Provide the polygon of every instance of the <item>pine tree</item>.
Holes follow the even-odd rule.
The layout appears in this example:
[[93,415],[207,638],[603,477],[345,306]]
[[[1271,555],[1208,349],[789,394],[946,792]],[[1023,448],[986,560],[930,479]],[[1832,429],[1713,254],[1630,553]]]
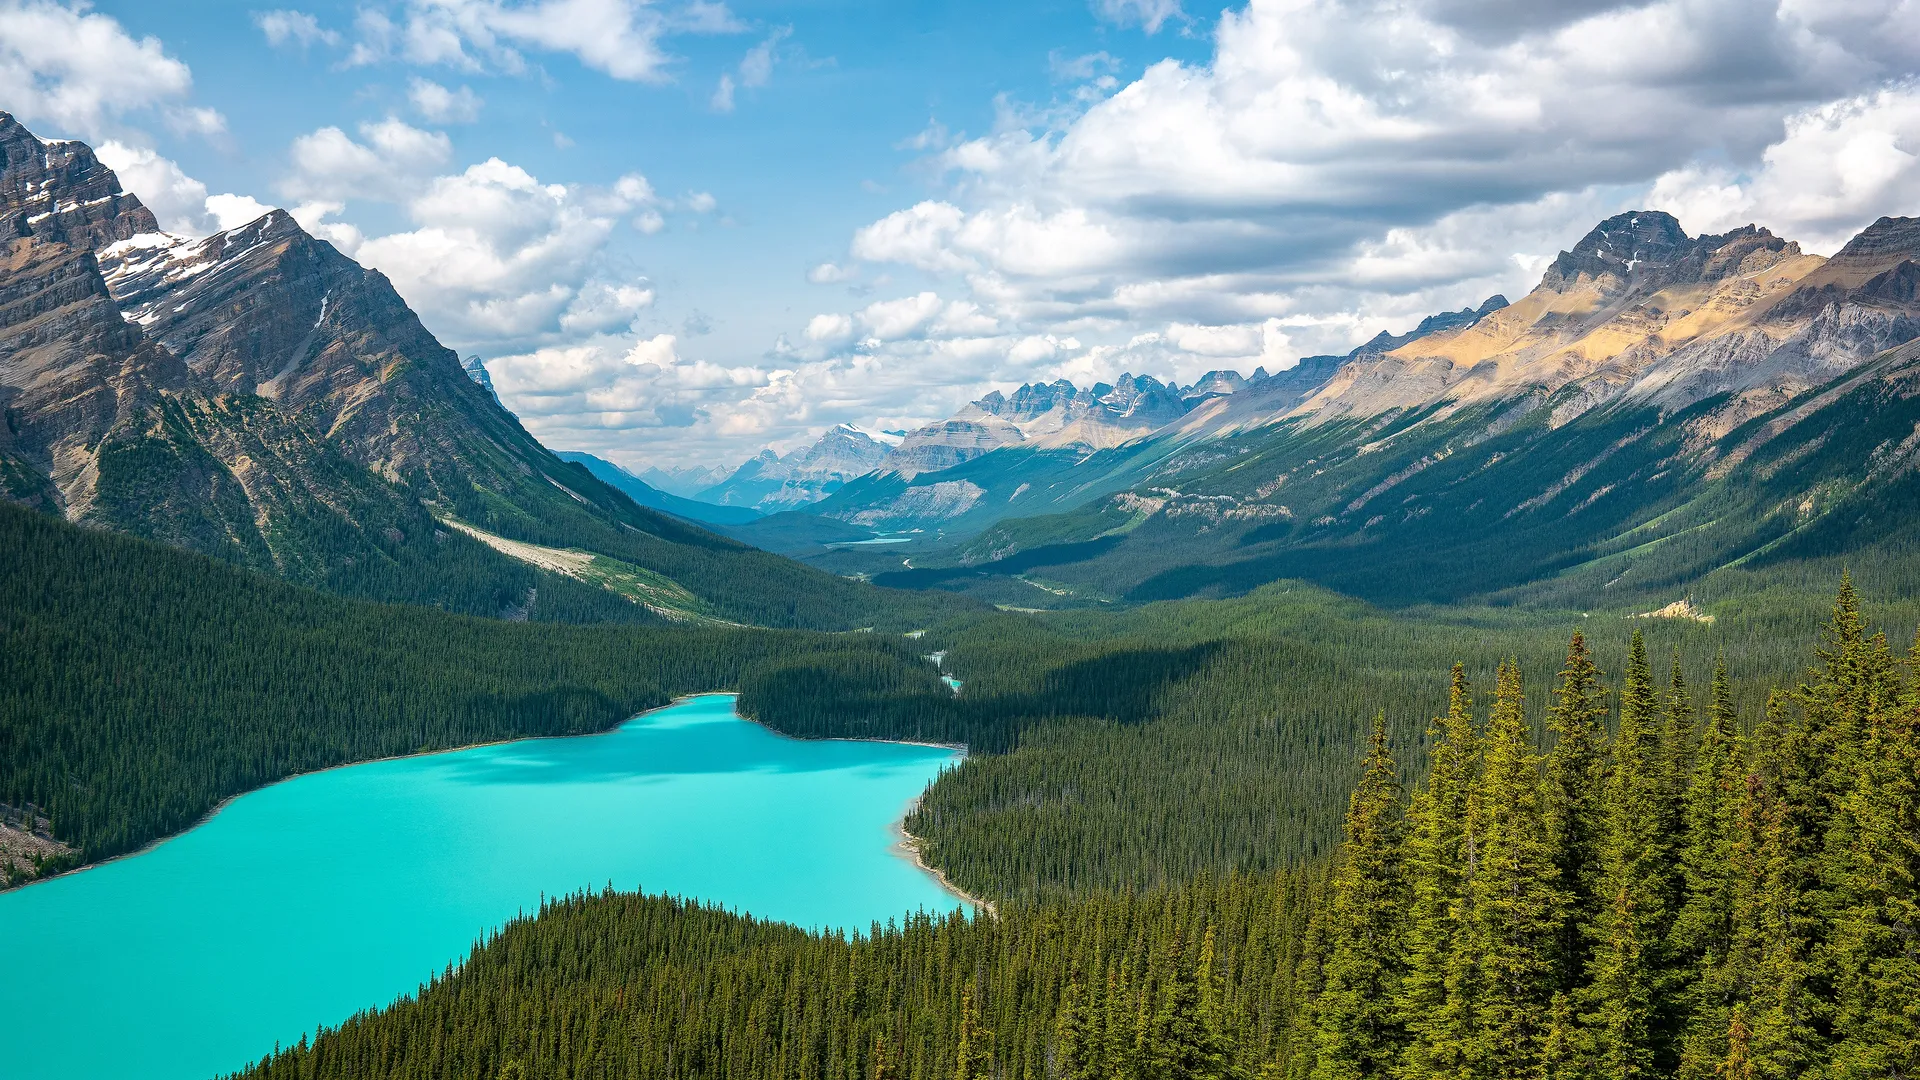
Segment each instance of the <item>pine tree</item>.
[[1579,1050],[1578,1032],[1570,995],[1564,991],[1556,991],[1551,1002],[1546,1033],[1543,1039],[1538,1074],[1539,1080],[1577,1080],[1589,1074]]
[[1400,1053],[1403,1041],[1394,1007],[1404,964],[1403,923],[1407,899],[1401,848],[1404,824],[1400,808],[1401,786],[1381,713],[1374,720],[1362,777],[1350,801],[1328,917],[1323,929],[1325,954],[1322,990],[1317,1004],[1318,1042],[1314,1080],[1356,1080],[1383,1075]]
[[1555,952],[1557,986],[1570,992],[1585,982],[1590,945],[1587,932],[1601,911],[1599,836],[1604,816],[1606,692],[1581,632],[1574,631],[1547,724],[1555,738],[1547,758],[1543,808],[1545,832],[1569,909]]
[[1728,960],[1734,932],[1733,913],[1736,901],[1738,820],[1745,775],[1738,724],[1724,657],[1716,659],[1708,718],[1700,738],[1684,801],[1684,841],[1680,859],[1685,896],[1672,933],[1672,956],[1684,986],[1685,1018],[1679,1075],[1683,1080],[1708,1080],[1725,1060],[1734,986]]
[[1639,1080],[1669,1066],[1663,1061],[1672,982],[1663,949],[1673,920],[1678,878],[1674,839],[1677,810],[1657,724],[1659,712],[1642,635],[1637,630],[1632,637],[1606,799],[1605,831],[1602,847],[1602,889],[1611,902],[1596,924],[1598,940],[1590,964],[1589,1023],[1596,1041],[1596,1060],[1608,1080]]
[[1839,807],[1836,838],[1845,838],[1846,850],[1835,852],[1834,890],[1837,909],[1829,952],[1836,1006],[1833,1076],[1838,1080],[1920,1076],[1920,923],[1920,740],[1916,740],[1916,711],[1905,700],[1873,701],[1855,783]]
[[1531,1078],[1539,1069],[1554,988],[1553,948],[1565,913],[1557,883],[1558,873],[1542,827],[1542,780],[1524,718],[1521,678],[1517,660],[1501,664],[1486,740],[1474,835],[1478,848],[1478,869],[1469,886],[1473,897],[1471,934],[1478,966],[1473,1050],[1474,1075],[1500,1080]]
[[982,1026],[977,984],[970,981],[965,989],[956,1056],[955,1080],[993,1080],[993,1033]]
[[1103,1080],[1100,1038],[1091,1018],[1093,1012],[1077,974],[1070,979],[1064,992],[1056,1023],[1056,1042],[1057,1064],[1061,1080]]
[[1168,972],[1161,989],[1161,1002],[1151,1022],[1143,1064],[1143,1075],[1158,1080],[1230,1080],[1235,1075],[1230,1046],[1220,1027],[1212,991],[1206,988],[1212,981],[1212,937],[1209,929],[1197,971],[1187,967],[1176,936],[1168,960]]
[[1469,812],[1472,792],[1478,781],[1479,751],[1470,691],[1463,665],[1455,664],[1451,674],[1449,711],[1430,724],[1430,772],[1410,807],[1406,847],[1410,906],[1407,922],[1407,961],[1398,1007],[1409,1037],[1400,1075],[1410,1080],[1452,1074],[1464,1063],[1470,1029],[1462,1002],[1460,951],[1465,945],[1468,912]]
[[1683,802],[1691,778],[1694,748],[1694,712],[1683,672],[1679,651],[1676,646],[1672,654],[1668,689],[1664,704],[1664,725],[1661,737],[1661,748],[1667,769],[1668,786],[1677,805]]

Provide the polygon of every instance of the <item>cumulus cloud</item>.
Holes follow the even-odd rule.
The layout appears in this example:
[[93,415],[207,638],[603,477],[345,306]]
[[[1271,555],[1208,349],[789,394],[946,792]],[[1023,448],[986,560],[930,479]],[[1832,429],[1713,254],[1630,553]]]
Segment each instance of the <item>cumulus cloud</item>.
[[430,123],[469,123],[477,120],[484,101],[467,86],[463,85],[456,90],[451,90],[441,84],[415,76],[409,83],[409,99],[415,110]]
[[[626,331],[655,298],[650,285],[611,273],[601,256],[609,237],[626,215],[648,209],[657,198],[643,176],[627,175],[606,189],[543,182],[525,169],[494,158],[453,174],[436,176],[418,185],[412,197],[399,200],[414,227],[382,236],[334,238],[361,262],[383,271],[435,332],[457,348],[493,351]],[[333,188],[315,184],[310,190],[323,196]],[[321,208],[338,213],[337,204]],[[316,224],[325,228],[326,213]]]
[[181,235],[199,236],[245,224],[268,212],[271,208],[248,196],[230,193],[209,195],[206,184],[186,174],[178,164],[149,147],[131,145],[117,140],[105,140],[95,149],[100,161],[116,173],[124,189],[136,195],[153,212],[163,230]]
[[391,116],[383,121],[361,124],[359,142],[337,127],[324,127],[294,140],[291,152],[293,171],[281,184],[282,193],[297,201],[319,200],[338,201],[361,198],[401,201],[417,190],[420,183],[446,165],[452,154],[451,140],[443,133],[418,129]]
[[[1634,206],[1670,207],[1695,231],[1759,221],[1816,249],[1830,249],[1878,214],[1910,211],[1920,197],[1920,9],[1902,0],[1861,0],[1841,6],[1802,0],[1607,0],[1546,4],[1446,0],[1256,0],[1221,15],[1208,63],[1158,62],[1130,83],[1043,109],[1002,101],[994,131],[971,139],[917,141],[945,190],[854,231],[848,253],[862,263],[913,268],[967,299],[996,329],[954,331],[974,349],[991,340],[992,376],[1028,371],[1033,362],[1107,378],[1128,367],[1188,378],[1210,366],[1279,367],[1308,352],[1341,352],[1383,330],[1403,331],[1425,314],[1531,288],[1544,262],[1606,214]],[[1156,0],[1096,0],[1101,17],[1154,30],[1185,16],[1177,5]],[[1112,62],[1099,55],[1051,59],[1057,79],[1099,79]],[[943,331],[928,318],[897,339],[938,343]],[[921,295],[878,301],[873,312],[922,310]]]
[[48,0],[6,0],[0,3],[0,103],[25,123],[51,125],[67,133],[95,139],[125,133],[120,119],[131,113],[156,109],[170,126],[188,133],[216,134],[224,129],[224,119],[214,110],[185,104],[193,83],[188,65],[167,54],[161,42],[153,37],[134,38],[115,18],[93,11],[81,0],[65,3]]

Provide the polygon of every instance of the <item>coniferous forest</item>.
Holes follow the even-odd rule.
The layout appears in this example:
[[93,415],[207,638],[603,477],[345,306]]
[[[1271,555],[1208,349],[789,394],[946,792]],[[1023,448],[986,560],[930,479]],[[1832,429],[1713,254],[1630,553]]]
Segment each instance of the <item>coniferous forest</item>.
[[[1076,898],[1006,903],[981,918],[915,918],[852,937],[813,935],[667,899],[611,894],[568,898],[506,928],[419,994],[268,1058],[247,1075],[265,1077],[576,1077],[1223,1078],[1902,1077],[1920,1068],[1920,759],[1920,651],[1901,655],[1867,625],[1851,581],[1844,582],[1809,668],[1752,714],[1740,708],[1724,663],[1698,688],[1633,634],[1616,684],[1578,632],[1551,687],[1530,689],[1518,664],[1501,663],[1491,686],[1475,686],[1460,665],[1442,679],[1447,705],[1424,733],[1425,776],[1412,778],[1382,716],[1375,720],[1332,859],[1266,875],[1202,876],[1182,887],[1094,891]],[[1547,698],[1543,731],[1529,724],[1528,694]]]

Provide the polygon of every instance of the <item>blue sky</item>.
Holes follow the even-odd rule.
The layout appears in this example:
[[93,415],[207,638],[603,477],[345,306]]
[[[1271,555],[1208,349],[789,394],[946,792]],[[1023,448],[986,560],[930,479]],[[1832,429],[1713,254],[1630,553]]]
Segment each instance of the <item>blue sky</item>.
[[486,359],[505,400],[552,447],[593,450],[632,466],[715,465],[806,440],[836,421],[896,428],[941,417],[987,389],[1064,376],[1083,383],[1131,371],[1190,381],[1211,368],[1272,369],[1503,291],[1515,296],[1601,216],[1634,206],[1671,209],[1695,232],[1757,221],[1823,252],[1878,215],[1920,212],[1920,12],[1904,0],[1256,0],[1223,10],[1164,0],[946,4],[652,0],[375,0],[281,3],[0,0],[0,103],[42,134],[88,139],[174,231],[206,232],[278,205],[364,263],[382,269],[443,341]]

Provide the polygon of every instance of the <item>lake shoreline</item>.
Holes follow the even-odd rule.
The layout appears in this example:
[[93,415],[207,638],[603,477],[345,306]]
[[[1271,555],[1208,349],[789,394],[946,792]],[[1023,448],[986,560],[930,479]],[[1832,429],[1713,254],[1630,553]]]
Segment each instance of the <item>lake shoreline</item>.
[[558,739],[581,739],[610,735],[629,722],[700,697],[733,695],[735,691],[703,691],[676,696],[667,703],[627,716],[606,729],[574,734],[548,735],[528,735],[486,741],[439,749],[363,759],[290,774],[267,783],[225,797],[190,825],[147,842],[137,849],[81,864],[8,888],[0,888],[0,895],[32,887],[148,853],[173,840],[205,825],[238,799],[282,784],[347,768],[443,755],[507,744]]
[[[463,752],[505,744],[558,739],[582,739],[610,735],[629,723],[698,698],[717,696],[739,697],[736,690],[710,690],[677,695],[664,704],[627,716],[603,730],[561,735],[529,735],[479,742],[453,747],[358,760],[291,774],[225,797],[187,827],[152,840],[131,851],[83,863],[9,887],[0,887],[1,895],[56,881],[116,862],[146,854],[191,831],[203,827],[236,800],[281,784],[346,768]],[[951,750],[967,755],[967,745],[851,736],[810,739],[783,732],[754,717],[741,716],[736,706],[734,712],[740,718],[781,738],[804,742],[829,742],[833,741],[887,743]],[[978,899],[951,884],[941,871],[925,863],[914,846],[918,838],[912,838],[913,844],[902,844],[906,859],[936,879],[940,886],[959,899],[992,910],[992,903]],[[917,796],[893,826],[902,837],[912,837],[904,830],[904,820],[918,802]]]

